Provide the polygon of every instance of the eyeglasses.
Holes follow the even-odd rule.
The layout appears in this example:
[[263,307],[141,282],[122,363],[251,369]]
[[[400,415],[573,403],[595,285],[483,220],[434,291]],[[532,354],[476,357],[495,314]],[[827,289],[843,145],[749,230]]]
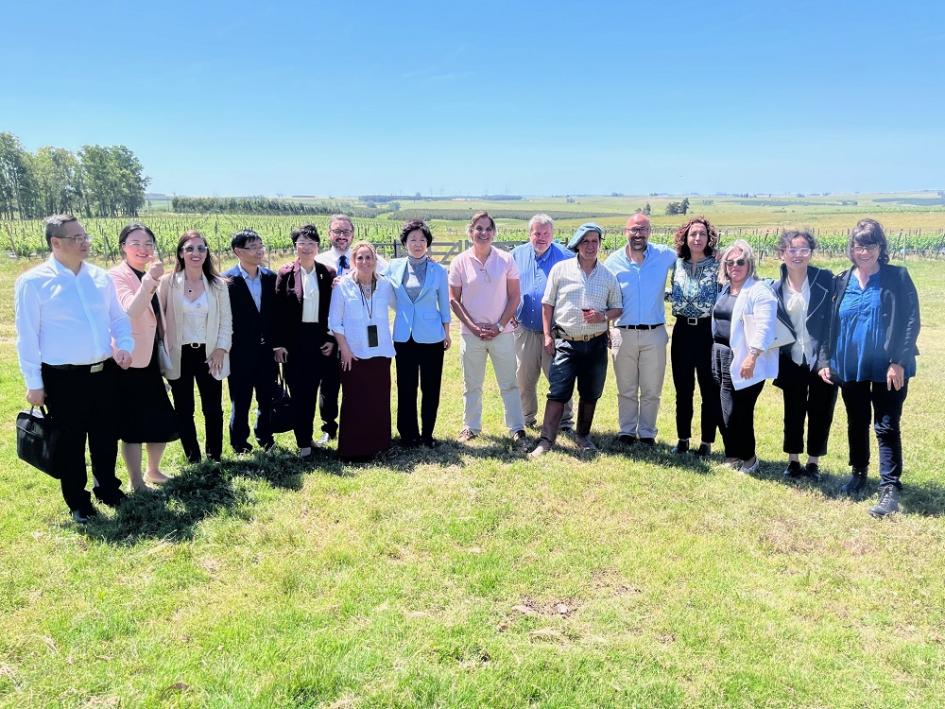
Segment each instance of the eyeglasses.
[[789,248],[785,249],[785,253],[791,256],[809,256],[813,251],[809,248],[804,247],[802,248]]
[[320,243],[312,240],[304,239],[298,239],[296,242],[296,248],[311,248],[316,246]]
[[736,259],[728,259],[724,261],[726,266],[738,266],[740,267],[746,265],[748,259],[742,258]]
[[195,252],[198,253],[204,253],[208,251],[208,248],[204,245],[198,245],[196,246],[187,246],[182,248],[182,252],[190,254]]
[[236,247],[248,251],[255,251],[257,252],[265,250],[267,248],[263,242],[256,242],[246,246],[240,247]]
[[131,248],[136,249],[153,250],[155,246],[154,242],[137,242],[131,241],[124,244]]
[[855,253],[869,253],[875,251],[879,249],[879,244],[871,244],[867,245],[854,245],[851,250]]
[[63,236],[55,237],[65,240],[69,240],[78,243],[91,242],[91,237],[87,234],[83,234],[79,235],[67,236]]
[[651,232],[649,227],[633,227],[631,228],[626,228],[624,231],[625,234],[635,235],[639,235]]
[[353,233],[353,230],[349,229],[330,229],[330,234],[337,237],[340,236],[346,236],[350,237]]

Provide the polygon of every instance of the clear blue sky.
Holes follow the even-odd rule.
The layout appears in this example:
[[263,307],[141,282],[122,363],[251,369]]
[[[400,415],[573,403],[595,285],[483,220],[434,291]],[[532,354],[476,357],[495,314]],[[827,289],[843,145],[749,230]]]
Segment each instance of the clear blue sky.
[[125,144],[138,154],[152,180],[151,191],[187,194],[521,193],[887,191],[945,187],[945,2],[701,2],[473,3],[357,2],[260,3],[167,1],[155,3],[8,2],[0,51],[0,130],[12,131],[32,150],[48,144],[77,149],[85,143]]

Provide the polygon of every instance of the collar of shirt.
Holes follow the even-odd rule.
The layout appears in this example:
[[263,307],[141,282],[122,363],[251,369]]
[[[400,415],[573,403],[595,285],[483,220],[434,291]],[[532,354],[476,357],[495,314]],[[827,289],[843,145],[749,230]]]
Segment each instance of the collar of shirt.
[[237,266],[242,276],[245,280],[250,281],[257,282],[261,277],[261,268],[257,266],[257,271],[255,277],[250,276],[248,272],[247,272],[240,263]]

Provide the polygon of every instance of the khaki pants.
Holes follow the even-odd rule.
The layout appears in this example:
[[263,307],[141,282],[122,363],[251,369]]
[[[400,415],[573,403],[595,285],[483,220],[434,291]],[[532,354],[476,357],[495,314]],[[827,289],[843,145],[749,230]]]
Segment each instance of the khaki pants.
[[511,433],[525,428],[516,378],[515,343],[513,333],[503,333],[491,340],[483,340],[473,335],[463,334],[460,346],[461,362],[464,381],[464,427],[478,433],[482,430],[482,390],[485,374],[487,356],[491,358],[496,378],[504,404],[505,423]]
[[[531,426],[540,420],[537,395],[537,385],[540,374],[544,373],[546,381],[548,380],[551,362],[554,358],[554,353],[550,354],[546,353],[543,346],[543,333],[530,330],[520,325],[514,330],[517,368],[517,382],[520,395],[522,412],[526,425]],[[560,429],[573,428],[572,402],[568,401],[565,405],[560,425]]]
[[618,393],[618,414],[620,434],[644,438],[655,438],[657,433],[656,424],[666,364],[666,348],[668,337],[665,326],[650,330],[611,329],[611,354]]

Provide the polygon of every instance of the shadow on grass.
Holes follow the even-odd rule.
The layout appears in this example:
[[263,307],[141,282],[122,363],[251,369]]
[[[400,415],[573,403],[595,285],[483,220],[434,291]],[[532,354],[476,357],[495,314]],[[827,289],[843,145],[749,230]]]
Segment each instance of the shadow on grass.
[[[848,478],[848,473],[834,474],[822,470],[820,480],[815,482],[805,478],[796,479],[784,477],[783,471],[786,464],[782,462],[763,462],[758,471],[751,477],[781,484],[789,487],[816,491],[827,499],[847,499],[840,490]],[[903,513],[934,517],[945,516],[945,485],[931,480],[912,482],[905,476],[901,497],[901,506]],[[877,496],[879,480],[875,472],[868,479],[868,485],[865,492],[851,499],[872,505],[879,500]]]
[[239,514],[239,510],[253,501],[244,487],[234,484],[236,479],[263,480],[275,487],[290,490],[300,490],[304,474],[327,468],[321,462],[303,463],[290,454],[258,454],[215,463],[207,461],[186,467],[161,488],[142,491],[131,494],[112,517],[100,516],[81,529],[86,535],[111,543],[131,546],[145,539],[187,540],[193,537],[196,526],[206,518],[219,513]]

